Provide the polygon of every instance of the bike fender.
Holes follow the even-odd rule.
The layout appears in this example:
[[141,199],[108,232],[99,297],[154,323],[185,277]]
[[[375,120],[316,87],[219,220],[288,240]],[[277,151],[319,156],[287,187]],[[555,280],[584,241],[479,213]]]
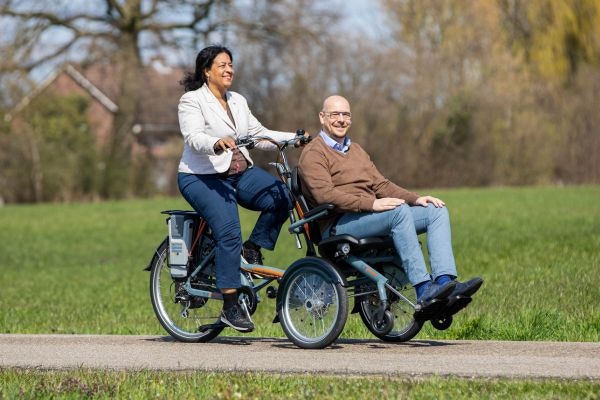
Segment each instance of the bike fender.
[[168,236],[167,236],[156,249],[151,259],[146,268],[145,268],[142,270],[149,271],[151,270],[151,267],[154,262],[158,257],[160,248],[167,243],[168,243]]

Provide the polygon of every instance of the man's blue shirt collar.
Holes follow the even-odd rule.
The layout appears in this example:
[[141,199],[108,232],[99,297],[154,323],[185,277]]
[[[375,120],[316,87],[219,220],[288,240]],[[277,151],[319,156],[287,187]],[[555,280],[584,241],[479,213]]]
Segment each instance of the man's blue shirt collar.
[[321,129],[320,134],[320,135],[327,145],[335,150],[339,152],[346,153],[349,151],[349,148],[351,144],[351,140],[347,135],[344,139],[344,141],[342,145],[341,145],[336,141],[330,137],[323,131]]

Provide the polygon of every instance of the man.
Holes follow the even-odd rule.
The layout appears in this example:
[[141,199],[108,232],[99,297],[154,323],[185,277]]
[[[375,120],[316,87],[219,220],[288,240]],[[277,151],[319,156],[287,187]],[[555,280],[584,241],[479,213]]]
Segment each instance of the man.
[[[483,281],[480,277],[464,282],[456,282],[457,274],[451,243],[451,234],[449,216],[443,200],[430,196],[420,196],[394,184],[381,175],[367,154],[358,144],[351,142],[347,134],[352,122],[352,116],[349,102],[342,96],[330,96],[325,100],[319,116],[322,127],[319,136],[306,146],[300,158],[299,165],[305,196],[312,205],[330,203],[336,206],[337,216],[320,223],[324,239],[333,234],[348,234],[358,238],[391,235],[410,283],[415,287],[418,301],[424,312],[431,311],[438,313],[440,304],[445,304],[444,314],[451,315],[457,312],[470,302],[470,298],[479,288]],[[427,232],[427,245],[431,267],[431,276],[428,272],[417,234]]]

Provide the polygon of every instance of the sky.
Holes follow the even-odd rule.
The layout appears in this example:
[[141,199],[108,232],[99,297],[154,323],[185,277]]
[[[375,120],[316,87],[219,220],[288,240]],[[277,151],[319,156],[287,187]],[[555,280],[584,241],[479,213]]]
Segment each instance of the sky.
[[368,0],[343,0],[339,2],[344,8],[344,14],[347,15],[346,25],[352,28],[358,29],[374,38],[378,38],[385,35],[384,23],[385,15],[378,1]]
[[[385,18],[378,1],[370,0],[328,0],[328,4],[336,10],[340,12],[343,16],[339,22],[342,26],[350,30],[356,31],[357,30],[374,39],[380,38],[384,36],[385,32],[383,20]],[[45,68],[39,68],[34,71],[33,78],[36,80],[41,80],[50,73],[54,67],[50,65]],[[59,41],[60,36],[55,36],[54,39]],[[74,0],[76,4],[83,0]],[[67,33],[63,31],[57,35],[61,35]],[[82,4],[87,4],[84,0]],[[5,40],[9,39],[5,36]]]

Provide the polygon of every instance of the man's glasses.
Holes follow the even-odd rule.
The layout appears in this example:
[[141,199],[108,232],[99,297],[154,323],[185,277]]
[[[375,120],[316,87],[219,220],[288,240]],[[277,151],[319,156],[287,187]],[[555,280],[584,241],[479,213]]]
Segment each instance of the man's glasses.
[[351,120],[352,118],[352,113],[350,112],[340,112],[336,111],[332,112],[324,112],[323,110],[323,114],[327,116],[330,120],[339,120],[337,119],[341,118],[344,120]]

